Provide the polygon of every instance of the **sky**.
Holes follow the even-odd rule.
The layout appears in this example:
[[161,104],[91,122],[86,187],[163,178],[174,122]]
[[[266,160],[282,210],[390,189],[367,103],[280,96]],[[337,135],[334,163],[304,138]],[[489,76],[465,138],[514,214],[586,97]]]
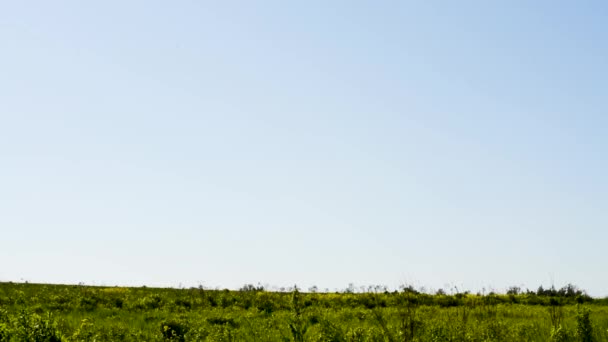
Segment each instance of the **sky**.
[[0,280],[108,285],[238,288],[247,283],[278,287],[345,289],[349,284],[423,287],[428,290],[504,291],[509,286],[531,288],[572,283],[596,296],[608,296],[607,252],[608,230],[608,106],[605,99],[608,92],[608,6],[602,1],[196,1],[59,1],[9,1],[0,6]]

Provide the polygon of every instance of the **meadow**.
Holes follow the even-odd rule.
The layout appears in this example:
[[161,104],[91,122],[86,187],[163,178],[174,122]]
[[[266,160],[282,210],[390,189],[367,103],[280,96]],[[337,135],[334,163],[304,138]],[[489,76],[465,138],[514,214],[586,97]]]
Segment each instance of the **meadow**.
[[514,287],[504,294],[478,294],[438,291],[432,294],[420,292],[410,286],[391,292],[380,286],[370,287],[363,291],[346,290],[332,293],[299,290],[295,287],[285,291],[267,291],[260,286],[246,285],[238,291],[206,289],[202,287],[185,289],[106,287],[17,283],[0,283],[0,341],[266,341],[556,341],[608,341],[608,300],[591,298],[571,284],[558,290],[554,288],[522,291]]

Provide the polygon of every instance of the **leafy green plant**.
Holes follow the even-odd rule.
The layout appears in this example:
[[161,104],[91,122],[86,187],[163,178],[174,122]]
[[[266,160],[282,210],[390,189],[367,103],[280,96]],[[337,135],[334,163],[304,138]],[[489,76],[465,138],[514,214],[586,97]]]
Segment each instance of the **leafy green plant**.
[[186,323],[174,320],[165,321],[161,322],[160,327],[162,336],[164,340],[175,341],[181,342],[185,341],[185,335],[188,331],[188,326]]
[[309,322],[302,317],[303,304],[299,290],[296,285],[292,293],[291,301],[292,311],[292,316],[288,325],[294,342],[303,342],[304,338],[309,326]]
[[556,332],[558,329],[558,327],[561,327],[563,318],[563,307],[561,301],[555,297],[551,297],[549,300],[549,305],[548,310],[551,322],[552,327]]
[[23,341],[48,342],[61,342],[62,340],[61,336],[57,330],[55,324],[52,320],[50,314],[43,318],[35,314],[31,314],[26,311],[22,311],[19,316],[17,321],[16,336],[18,340]]
[[560,325],[552,327],[550,336],[551,342],[565,342],[570,341],[570,340],[569,336],[564,328]]
[[1,323],[0,321],[0,342],[9,342],[11,338],[12,335],[10,330],[7,324],[5,323]]
[[579,306],[577,309],[576,320],[577,324],[576,327],[576,335],[578,340],[582,342],[593,342],[593,330],[589,315],[590,315],[590,311],[588,308]]

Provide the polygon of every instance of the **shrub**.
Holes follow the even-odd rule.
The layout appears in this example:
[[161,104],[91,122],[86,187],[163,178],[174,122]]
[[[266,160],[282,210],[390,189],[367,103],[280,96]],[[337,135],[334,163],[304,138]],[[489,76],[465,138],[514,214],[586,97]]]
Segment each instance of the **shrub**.
[[560,325],[559,325],[552,328],[550,336],[550,341],[553,342],[564,342],[571,341],[571,339],[568,334],[566,330]]
[[84,296],[80,298],[79,302],[79,306],[82,310],[87,311],[92,311],[96,309],[98,304],[98,299],[94,297],[90,296]]
[[590,311],[587,307],[578,307],[576,318],[577,325],[576,328],[576,335],[579,341],[584,342],[593,342],[592,333],[592,327],[591,322],[589,317]]
[[97,334],[94,328],[93,322],[87,319],[83,319],[78,329],[74,333],[71,338],[71,341],[86,342],[92,342],[97,340]]
[[183,322],[176,321],[170,320],[172,321],[165,321],[161,323],[161,332],[164,340],[177,341],[181,342],[185,341],[185,337],[184,337],[188,330],[187,324]]
[[19,341],[53,342],[61,342],[62,340],[56,328],[55,324],[49,315],[44,319],[37,315],[33,315],[28,312],[23,311],[18,317],[16,335]]
[[270,314],[276,309],[275,304],[270,294],[266,292],[258,292],[256,295],[256,306],[259,311],[268,314]]
[[237,325],[237,324],[233,318],[215,317],[211,317],[206,319],[207,322],[212,325],[228,325],[234,327],[238,326]]
[[155,294],[151,294],[153,295],[146,296],[142,298],[136,303],[134,307],[137,309],[144,310],[150,310],[157,309],[161,308],[162,304],[162,299],[159,295]]
[[9,342],[11,338],[11,332],[7,324],[3,323],[0,323],[0,342]]

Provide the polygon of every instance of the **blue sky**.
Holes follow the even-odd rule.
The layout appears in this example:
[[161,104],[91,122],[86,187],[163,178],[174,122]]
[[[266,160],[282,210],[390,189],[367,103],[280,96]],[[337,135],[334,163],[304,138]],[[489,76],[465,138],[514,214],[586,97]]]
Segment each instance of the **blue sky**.
[[350,283],[424,286],[429,289],[456,287],[472,290],[576,284],[597,296],[608,295],[608,276],[605,272],[608,213],[607,63],[608,7],[603,2],[515,1],[402,2],[312,1],[209,2],[113,1],[86,3],[79,1],[6,2],[0,5],[0,202],[0,280],[121,285],[238,287],[246,283],[343,289]]

